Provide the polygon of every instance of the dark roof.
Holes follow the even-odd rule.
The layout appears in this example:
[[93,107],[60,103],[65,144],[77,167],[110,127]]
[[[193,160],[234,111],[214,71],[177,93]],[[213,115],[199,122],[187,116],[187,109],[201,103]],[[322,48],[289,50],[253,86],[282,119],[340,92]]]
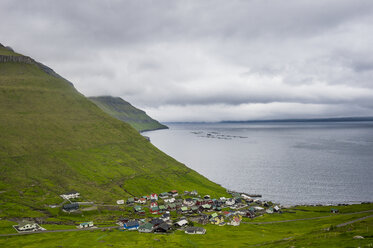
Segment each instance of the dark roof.
[[194,233],[198,231],[203,232],[205,229],[201,227],[196,227],[192,226],[194,227],[188,227],[186,228],[186,232],[190,233]]
[[163,223],[164,221],[162,219],[156,218],[150,221],[150,223],[154,225],[158,225]]
[[79,208],[79,204],[77,203],[70,203],[72,204],[67,204],[63,205],[63,209],[69,210],[72,209],[78,209]]
[[171,226],[168,224],[164,222],[165,223],[160,224],[157,228],[156,230],[161,231],[168,231],[169,230]]

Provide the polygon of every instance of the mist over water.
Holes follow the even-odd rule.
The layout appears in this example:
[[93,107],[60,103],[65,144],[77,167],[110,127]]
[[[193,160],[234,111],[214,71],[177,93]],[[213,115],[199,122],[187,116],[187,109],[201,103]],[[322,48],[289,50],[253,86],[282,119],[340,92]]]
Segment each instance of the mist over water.
[[270,200],[283,204],[309,204],[350,203],[366,201],[373,201],[373,122],[321,122],[319,123],[261,123],[239,124],[169,124],[170,129],[148,132],[144,134],[150,137],[152,143],[161,150],[213,181],[220,184],[226,188],[242,192],[262,194],[264,199]]

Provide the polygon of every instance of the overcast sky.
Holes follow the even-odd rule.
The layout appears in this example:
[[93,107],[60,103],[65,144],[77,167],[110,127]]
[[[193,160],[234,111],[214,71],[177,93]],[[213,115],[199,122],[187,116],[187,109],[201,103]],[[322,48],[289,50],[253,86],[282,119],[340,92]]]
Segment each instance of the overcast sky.
[[0,42],[47,65],[72,82],[79,91],[87,96],[108,95],[119,96],[144,110],[153,117],[161,121],[206,121],[327,117],[348,116],[373,116],[373,0],[309,0],[183,1],[172,0],[164,1],[102,1],[0,0]]

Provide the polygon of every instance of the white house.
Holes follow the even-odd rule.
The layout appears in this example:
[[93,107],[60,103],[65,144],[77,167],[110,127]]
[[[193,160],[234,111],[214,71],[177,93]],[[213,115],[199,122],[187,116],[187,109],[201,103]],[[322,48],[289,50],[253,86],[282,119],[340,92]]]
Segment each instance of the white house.
[[257,211],[260,211],[265,209],[262,207],[256,206],[253,208]]
[[185,199],[184,198],[183,204],[186,206],[190,207],[195,205],[195,201],[194,203],[193,199],[189,198]]
[[150,197],[151,200],[158,200],[158,196],[155,192],[154,194],[151,194]]
[[124,204],[124,200],[117,200],[117,204],[120,205]]
[[80,223],[79,226],[76,227],[80,229],[85,228],[89,228],[94,226],[93,222],[92,221],[88,222]]
[[137,203],[144,204],[146,203],[146,199],[144,198],[139,198],[137,201]]
[[225,203],[227,206],[231,206],[235,204],[235,200],[231,198],[230,198],[226,200]]
[[68,200],[68,199],[72,199],[80,197],[80,193],[75,191],[71,192],[60,195],[62,198]]
[[177,225],[181,227],[189,223],[188,222],[188,221],[184,219],[182,220],[181,220],[175,223],[177,224]]
[[276,205],[273,209],[274,209],[274,211],[278,212],[280,209],[280,207]]
[[39,229],[39,228],[38,224],[32,222],[26,221],[24,222],[23,222],[19,224],[17,229],[20,231],[33,231]]
[[164,202],[166,203],[169,202],[167,203],[171,203],[175,202],[175,198],[167,198],[169,199],[164,199]]
[[185,233],[188,234],[205,234],[206,232],[207,231],[203,228],[201,227],[193,227],[195,226],[186,228]]

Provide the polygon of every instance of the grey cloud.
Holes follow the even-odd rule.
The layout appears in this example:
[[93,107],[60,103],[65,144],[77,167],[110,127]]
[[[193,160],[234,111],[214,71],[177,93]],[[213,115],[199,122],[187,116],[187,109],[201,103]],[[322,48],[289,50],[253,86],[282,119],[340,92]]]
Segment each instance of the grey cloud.
[[[372,112],[373,70],[373,2],[369,0],[316,0],[267,1],[259,0],[239,1],[174,1],[170,0],[150,1],[110,1],[94,0],[90,1],[4,0],[0,2],[1,42],[46,64],[74,83],[77,89],[87,96],[107,94],[124,97],[135,105],[148,110],[161,120],[203,120],[258,118],[351,115],[355,113],[369,116]],[[257,114],[241,114],[246,111],[253,111]],[[298,111],[292,111],[288,106],[297,107]],[[184,118],[178,113],[187,113]]]

